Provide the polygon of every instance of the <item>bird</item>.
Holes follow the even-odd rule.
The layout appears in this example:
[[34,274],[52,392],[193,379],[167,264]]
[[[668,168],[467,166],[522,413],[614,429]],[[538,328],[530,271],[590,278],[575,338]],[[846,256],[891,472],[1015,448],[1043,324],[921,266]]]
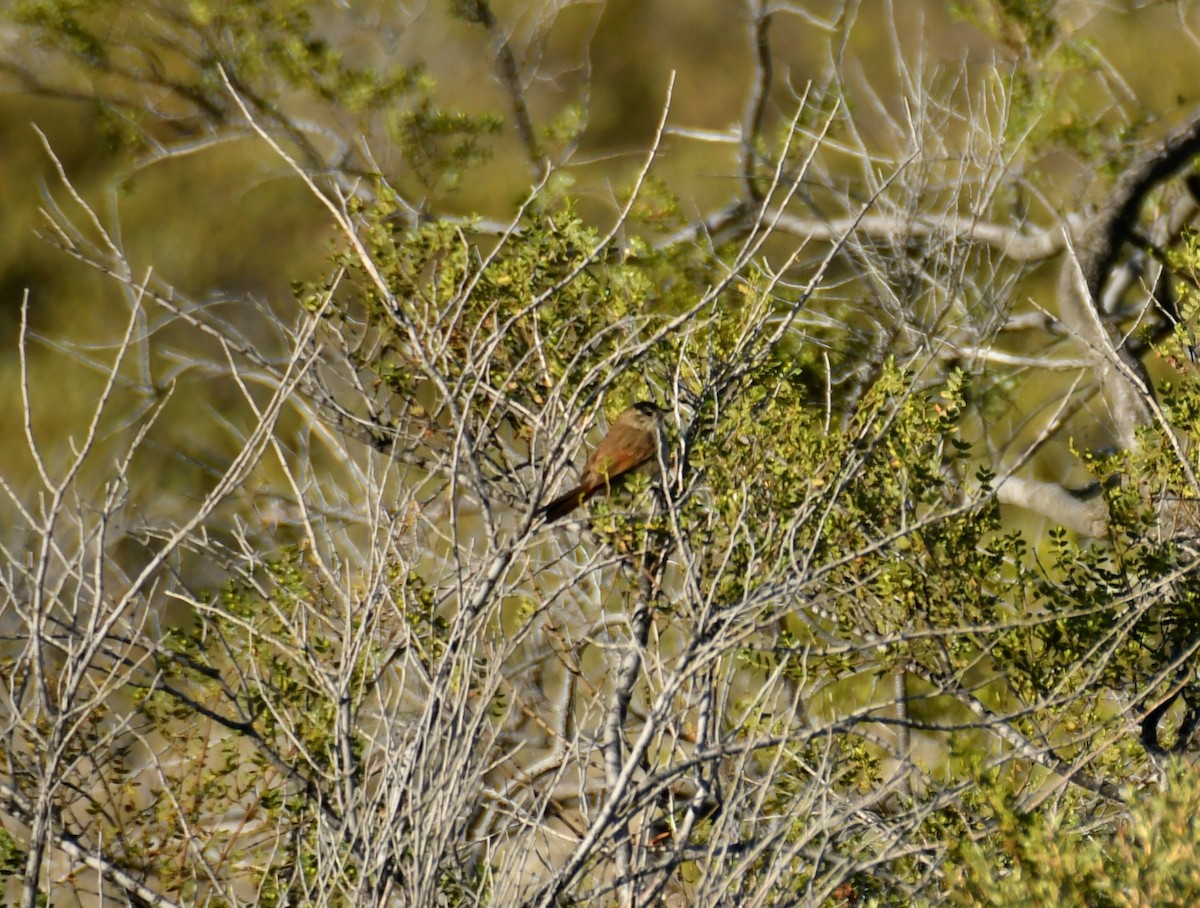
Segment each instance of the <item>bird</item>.
[[600,493],[607,494],[629,474],[657,459],[659,441],[664,411],[651,402],[641,401],[627,408],[615,419],[608,433],[595,449],[584,466],[582,476],[576,487],[539,509],[534,516],[543,516],[548,524],[568,514],[587,500]]

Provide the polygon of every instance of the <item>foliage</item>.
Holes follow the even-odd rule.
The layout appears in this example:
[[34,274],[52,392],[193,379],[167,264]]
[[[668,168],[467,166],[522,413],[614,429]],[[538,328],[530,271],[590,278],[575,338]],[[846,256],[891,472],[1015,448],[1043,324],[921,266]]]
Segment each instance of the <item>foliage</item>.
[[1161,790],[1146,793],[1134,799],[1128,816],[1113,824],[1081,821],[1068,804],[1037,812],[1023,811],[997,790],[992,806],[996,820],[994,831],[977,841],[961,840],[951,857],[955,869],[954,904],[1000,906],[1040,903],[1098,906],[1181,906],[1194,903],[1200,890],[1194,860],[1198,843],[1195,819],[1197,786],[1193,768],[1175,761],[1169,767]]
[[[46,206],[54,243],[114,287],[110,336],[54,335],[49,372],[29,371],[31,331],[22,315],[18,421],[31,469],[3,482],[12,537],[0,552],[1,795],[21,829],[0,839],[0,871],[32,906],[53,887],[74,898],[205,905],[1014,904],[1017,900],[1106,905],[1183,904],[1193,899],[1195,783],[1187,761],[1200,720],[1196,450],[1200,399],[1191,352],[1198,252],[1190,158],[1200,151],[1200,117],[1155,146],[1135,140],[1156,117],[1091,73],[1105,35],[1079,33],[1051,2],[959,3],[956,26],[1017,61],[1011,76],[954,79],[897,40],[886,102],[853,75],[865,31],[849,7],[824,23],[830,69],[805,93],[777,75],[794,46],[775,36],[803,10],[748,4],[750,66],[735,136],[681,126],[669,107],[635,168],[622,160],[599,173],[588,153],[588,67],[561,47],[587,47],[566,7],[515,14],[476,0],[420,11],[268,0],[187,3],[25,0],[10,19],[55,65],[33,66],[17,52],[5,69],[29,91],[68,95],[80,79],[138,160],[116,179],[252,135],[268,162],[313,196],[335,239],[316,280],[292,273],[292,299],[190,299],[126,249],[119,216],[101,215],[46,142],[57,177]],[[638,399],[666,409],[658,458],[568,518],[547,525],[537,507],[561,492],[614,416]],[[441,41],[464,40],[490,65],[502,106],[434,78],[438,49],[417,39],[432,18]],[[1050,172],[1062,152],[1119,198],[1086,223],[1057,214],[1082,203]],[[707,208],[677,164],[680,146],[699,137],[736,196]],[[38,375],[69,386],[75,368],[97,389],[86,412],[63,404],[48,435],[36,421]],[[203,463],[204,486],[192,496],[146,466],[183,437],[178,459]]]

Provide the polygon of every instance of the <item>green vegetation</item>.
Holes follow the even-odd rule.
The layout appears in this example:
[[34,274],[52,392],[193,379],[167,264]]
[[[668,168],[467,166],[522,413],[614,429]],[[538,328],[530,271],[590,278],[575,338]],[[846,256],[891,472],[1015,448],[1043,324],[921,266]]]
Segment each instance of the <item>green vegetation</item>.
[[[474,0],[409,9],[381,2],[25,0],[6,9],[4,138],[21,137],[1,166],[15,191],[1,284],[11,315],[2,365],[0,649],[0,879],[18,904],[277,905],[1183,905],[1195,902],[1200,620],[1200,389],[1193,346],[1200,271],[1200,107],[1187,5],[1171,37],[1175,84],[1165,88],[1122,57],[1129,35],[1169,31],[1163,3],[1117,14],[1101,3],[927,2],[924,22],[857,19],[857,4],[496,5]],[[537,509],[568,488],[615,415],[641,399],[667,410],[657,466],[548,526]]]

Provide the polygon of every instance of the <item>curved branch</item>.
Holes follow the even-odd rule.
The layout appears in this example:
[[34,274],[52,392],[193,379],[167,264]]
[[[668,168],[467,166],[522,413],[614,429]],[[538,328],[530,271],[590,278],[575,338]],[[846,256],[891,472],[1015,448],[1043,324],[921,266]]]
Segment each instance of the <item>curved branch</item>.
[[1175,174],[1200,152],[1200,113],[1195,113],[1191,119],[1170,133],[1148,151],[1117,181],[1107,206],[1101,210],[1077,242],[1079,265],[1091,298],[1098,299],[1122,248],[1131,239],[1144,198],[1160,183]]
[[995,491],[998,500],[1002,503],[1023,508],[1048,519],[1074,532],[1090,537],[1099,537],[1106,533],[1108,525],[1107,507],[1101,495],[1086,499],[1056,483],[1040,481],[1021,477],[1010,476],[998,485]]

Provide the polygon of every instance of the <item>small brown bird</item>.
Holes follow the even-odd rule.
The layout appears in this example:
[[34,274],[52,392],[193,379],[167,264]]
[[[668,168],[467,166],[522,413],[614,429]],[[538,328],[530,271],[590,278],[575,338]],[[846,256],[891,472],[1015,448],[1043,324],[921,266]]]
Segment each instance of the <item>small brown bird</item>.
[[550,502],[537,512],[549,522],[558,520],[595,495],[602,493],[607,494],[621,483],[624,477],[657,458],[659,439],[664,411],[650,402],[639,402],[626,409],[617,417],[606,436],[599,444],[586,462],[580,482],[574,489]]

